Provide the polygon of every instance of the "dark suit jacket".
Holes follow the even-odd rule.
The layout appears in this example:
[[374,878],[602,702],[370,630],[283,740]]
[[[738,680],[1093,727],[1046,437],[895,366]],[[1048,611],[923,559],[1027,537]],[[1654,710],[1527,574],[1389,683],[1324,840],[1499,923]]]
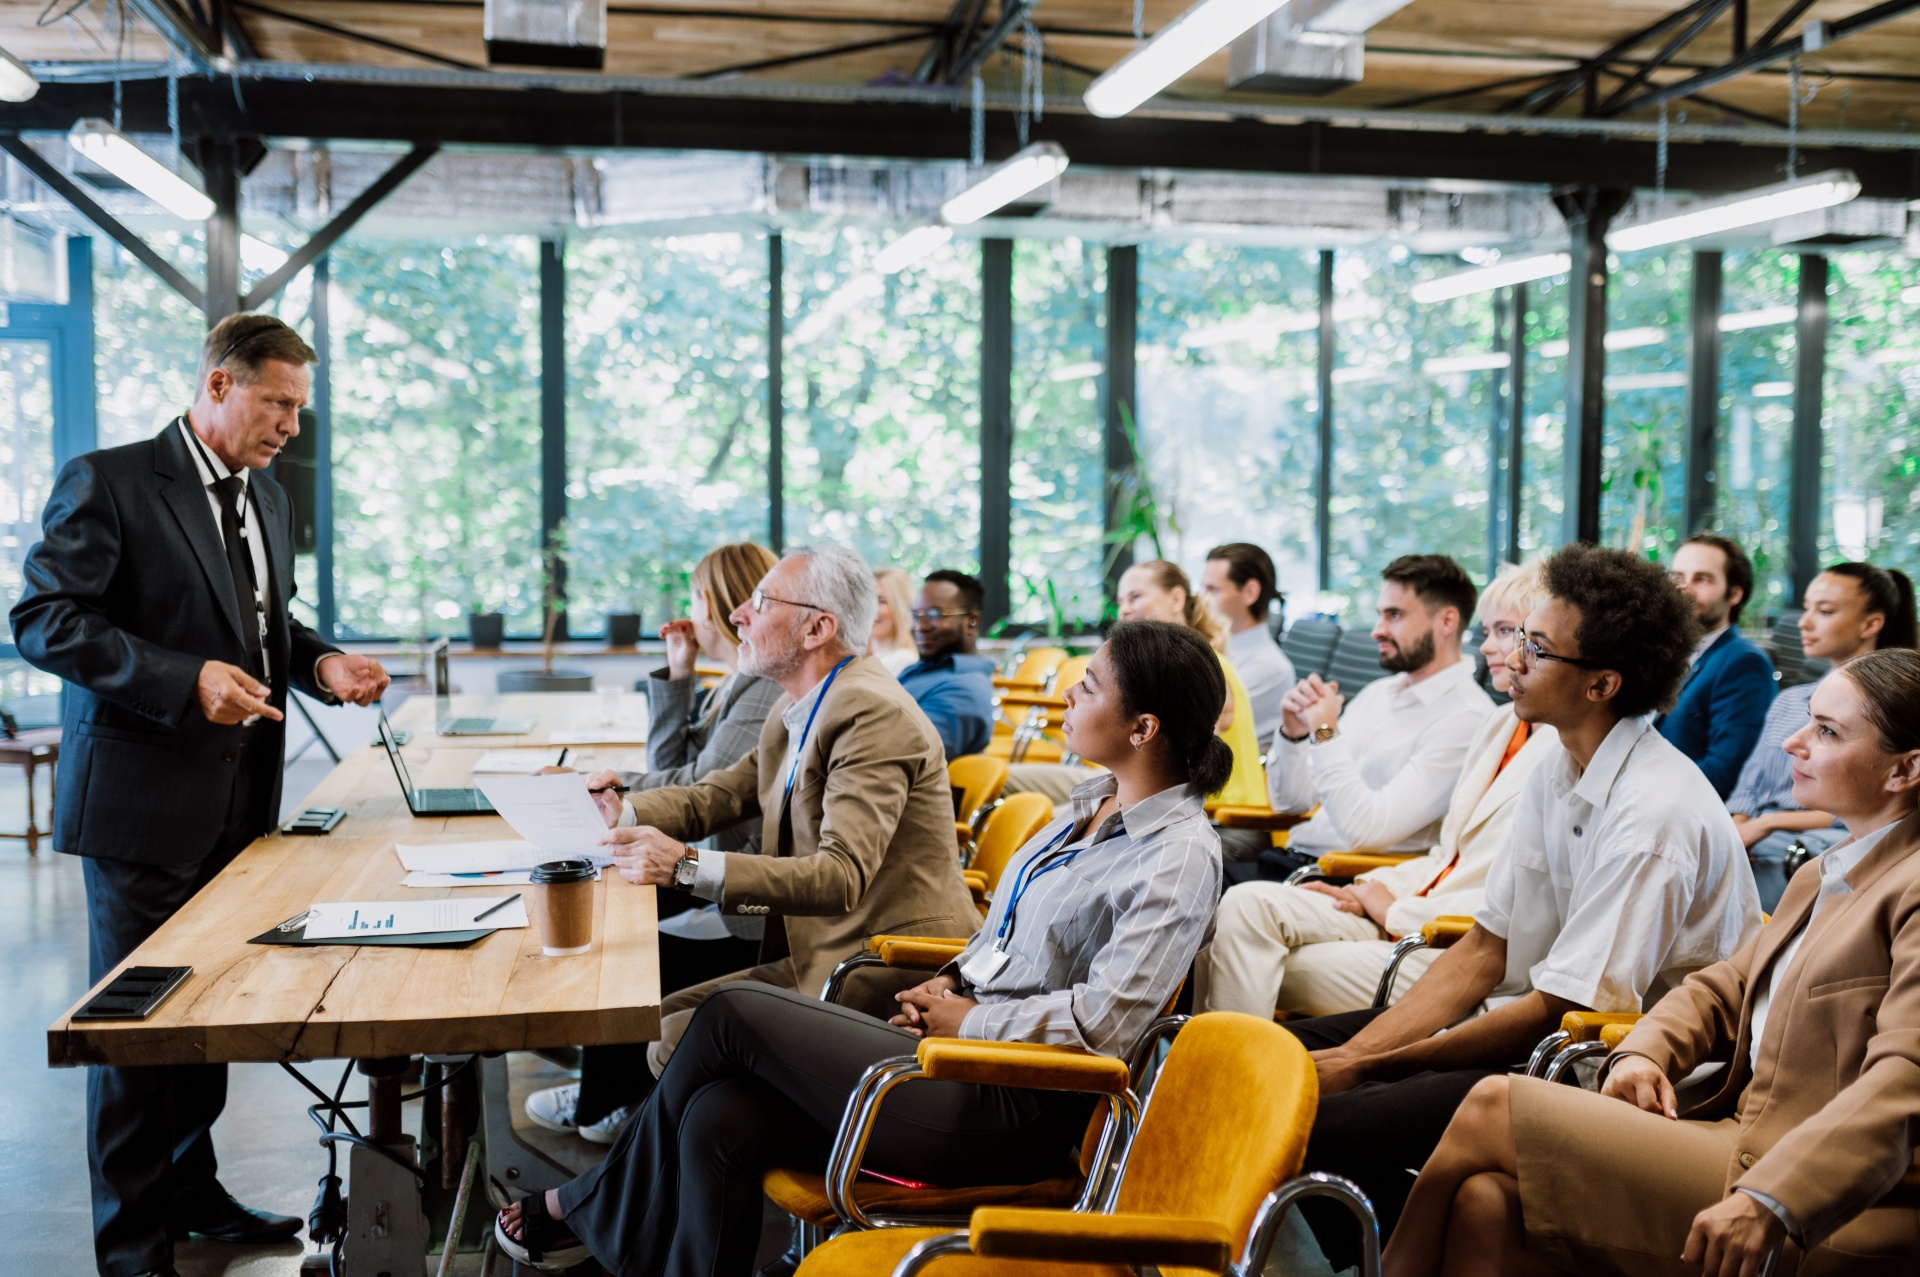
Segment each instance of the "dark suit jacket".
[[1775,690],[1773,667],[1765,651],[1730,627],[1695,663],[1672,710],[1656,722],[1661,735],[1698,763],[1723,800],[1731,793],[1741,769],[1759,739]]
[[[43,540],[31,547],[23,567],[23,591],[10,616],[20,653],[28,662],[67,681],[61,774],[53,834],[56,850],[102,859],[186,865],[211,852],[225,825],[243,729],[206,720],[195,693],[199,670],[208,659],[246,667],[241,613],[219,528],[178,421],[148,441],[77,456],[62,469],[43,514]],[[270,702],[284,710],[289,686],[332,701],[314,681],[314,662],[333,648],[287,613],[293,593],[292,509],[284,489],[258,471],[248,479],[268,548]],[[269,793],[259,833],[270,827],[278,811],[284,740],[283,724],[261,719],[248,752],[256,793]]]

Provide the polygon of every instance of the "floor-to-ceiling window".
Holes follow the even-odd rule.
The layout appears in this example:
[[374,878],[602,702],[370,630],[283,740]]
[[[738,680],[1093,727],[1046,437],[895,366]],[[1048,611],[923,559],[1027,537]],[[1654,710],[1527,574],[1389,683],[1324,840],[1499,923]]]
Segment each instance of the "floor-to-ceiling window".
[[[102,235],[94,238],[94,336],[98,446],[110,447],[146,439],[191,406],[194,377],[206,328],[204,315],[114,241]],[[190,279],[205,280],[204,236],[157,231],[147,237],[151,247]]]
[[[18,598],[22,583],[21,568],[28,548],[39,539],[41,511],[50,492],[54,474],[51,348],[47,340],[0,339],[0,526],[0,595],[9,605]],[[11,624],[0,618],[0,632],[11,642]]]
[[567,250],[567,526],[569,626],[576,633],[600,632],[608,612],[639,611],[649,630],[687,608],[686,582],[692,567],[707,550],[729,541],[767,541],[767,247],[764,235],[724,232],[654,238],[609,235],[568,241]]
[[1138,442],[1153,494],[1163,514],[1161,549],[1197,580],[1208,548],[1231,540],[1257,543],[1273,557],[1283,594],[1309,598],[1316,588],[1314,494],[1317,461],[1315,383],[1318,318],[1317,254],[1301,250],[1243,246],[1202,240],[1140,245],[1137,359]]
[[891,232],[848,226],[785,234],[784,523],[788,543],[828,540],[851,544],[877,568],[892,563],[916,575],[941,567],[977,571],[980,515],[980,251],[976,241],[956,239],[921,254],[880,255],[900,237]]
[[1920,577],[1920,275],[1909,258],[1887,253],[1844,253],[1831,257],[1830,329],[1824,403],[1824,476],[1819,549],[1822,560],[1864,559]]
[[1490,507],[1490,441],[1504,407],[1500,390],[1509,354],[1498,346],[1492,291],[1427,304],[1413,301],[1409,290],[1417,282],[1464,268],[1456,258],[1423,257],[1396,243],[1340,252],[1335,263],[1338,368],[1334,372],[1334,437],[1332,516],[1332,576],[1334,589],[1369,598],[1382,568],[1400,554],[1448,554],[1477,577],[1484,575]]
[[468,610],[505,612],[509,633],[532,634],[539,628],[541,594],[539,296],[536,239],[526,236],[482,237],[451,242],[348,238],[332,250],[332,447],[337,615],[342,633],[416,637],[464,632]]
[[1790,586],[1787,542],[1799,256],[1774,251],[1744,251],[1725,254],[1720,388],[1722,409],[1716,465],[1718,503],[1713,529],[1740,542],[1754,563],[1755,597],[1749,612],[1774,612],[1787,605]]
[[1601,517],[1601,542],[1665,561],[1683,534],[1688,378],[1686,348],[1691,272],[1688,252],[1661,250],[1615,255],[1610,262],[1606,356]]
[[1523,452],[1519,543],[1523,560],[1547,554],[1562,544],[1565,512],[1564,461],[1569,308],[1567,275],[1533,281],[1526,288],[1525,326],[1526,364],[1523,382]]
[[1105,246],[1076,238],[1016,241],[1013,256],[1013,445],[1010,477],[1011,619],[1061,629],[1098,622],[1102,611],[1104,443],[1099,390],[1105,371]]

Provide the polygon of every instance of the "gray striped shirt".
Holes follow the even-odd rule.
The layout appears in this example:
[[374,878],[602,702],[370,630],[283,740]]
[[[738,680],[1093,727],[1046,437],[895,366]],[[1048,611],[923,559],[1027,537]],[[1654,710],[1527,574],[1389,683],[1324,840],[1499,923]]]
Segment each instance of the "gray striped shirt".
[[[981,1003],[962,1022],[961,1038],[1036,1042],[1074,1046],[1108,1056],[1123,1056],[1172,998],[1209,933],[1222,879],[1219,841],[1204,812],[1203,796],[1189,787],[1170,788],[1122,810],[1077,840],[1068,832],[1081,826],[1118,787],[1114,776],[1105,772],[1076,786],[1070,797],[1070,813],[1048,824],[1015,855],[1002,874],[987,922],[947,972],[963,982],[961,992]],[[1030,863],[1078,851],[1069,864],[1031,878],[1005,939],[1006,962],[972,986],[959,971],[989,956]]]

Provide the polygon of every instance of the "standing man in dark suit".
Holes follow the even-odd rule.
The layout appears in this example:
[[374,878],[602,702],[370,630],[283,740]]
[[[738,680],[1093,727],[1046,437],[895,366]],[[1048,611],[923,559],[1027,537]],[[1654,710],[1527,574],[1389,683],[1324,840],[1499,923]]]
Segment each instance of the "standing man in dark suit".
[[1674,707],[1655,722],[1662,735],[1697,763],[1723,800],[1731,793],[1743,766],[1759,738],[1775,691],[1774,671],[1766,652],[1738,632],[1739,617],[1752,594],[1754,574],[1750,559],[1735,541],[1710,533],[1699,533],[1680,544],[1669,572],[1675,584],[1691,597],[1704,634],[1695,649],[1689,672]]
[[[337,651],[288,613],[294,590],[291,506],[284,489],[259,473],[296,434],[316,355],[294,331],[269,315],[237,314],[222,321],[205,338],[192,408],[151,440],[80,456],[64,466],[43,514],[43,540],[30,549],[12,622],[22,657],[67,681],[63,774],[53,828],[56,850],[84,857],[92,980],[97,983],[251,842],[277,823],[284,749],[283,709],[291,686],[329,702],[373,703],[389,680],[377,661]],[[103,1277],[173,1276],[172,1242],[194,1233],[234,1242],[288,1239],[301,1223],[242,1207],[219,1183],[210,1132],[227,1095],[224,1064],[138,1068],[94,1067],[88,1081],[89,1154],[98,1268]]]

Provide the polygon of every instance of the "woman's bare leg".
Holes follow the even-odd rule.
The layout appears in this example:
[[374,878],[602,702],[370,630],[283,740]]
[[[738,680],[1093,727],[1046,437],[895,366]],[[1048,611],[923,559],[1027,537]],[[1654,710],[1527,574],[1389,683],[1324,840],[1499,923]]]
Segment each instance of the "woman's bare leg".
[[1497,1274],[1501,1277],[1539,1277],[1559,1271],[1526,1253],[1517,1177],[1503,1172],[1488,1170],[1465,1179],[1455,1196],[1445,1240],[1442,1277],[1478,1277],[1483,1274]]
[[[1506,1076],[1493,1076],[1476,1083],[1452,1119],[1437,1149],[1420,1172],[1382,1261],[1385,1277],[1450,1277],[1473,1270],[1455,1267],[1449,1260],[1456,1252],[1464,1256],[1477,1253],[1454,1243],[1453,1229],[1460,1225],[1476,1231],[1482,1212],[1478,1209],[1468,1218],[1460,1217],[1458,1199],[1466,1183],[1489,1172],[1515,1177],[1516,1167],[1509,1102],[1509,1082]],[[1492,1246],[1478,1251],[1480,1271],[1488,1271],[1489,1260],[1500,1253],[1502,1233],[1494,1235]],[[1483,1192],[1475,1191],[1474,1206],[1484,1207]]]

